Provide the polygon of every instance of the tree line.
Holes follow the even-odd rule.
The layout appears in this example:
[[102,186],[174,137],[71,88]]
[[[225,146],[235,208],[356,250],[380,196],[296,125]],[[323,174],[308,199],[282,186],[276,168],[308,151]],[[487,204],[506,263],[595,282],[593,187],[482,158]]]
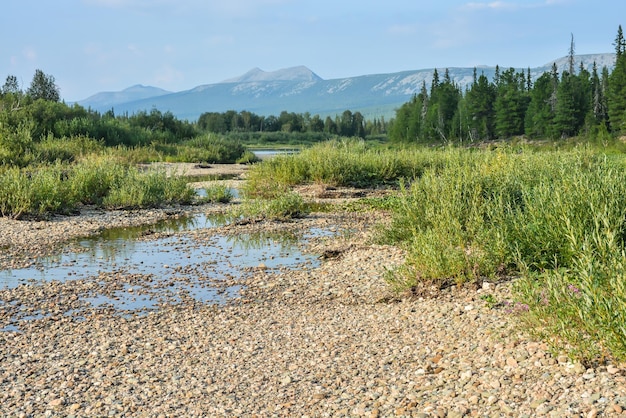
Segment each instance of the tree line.
[[283,111],[277,116],[273,115],[263,116],[247,111],[240,111],[231,110],[224,112],[207,112],[200,115],[197,124],[200,129],[208,132],[221,133],[249,132],[322,133],[350,137],[359,137],[364,138],[369,135],[378,135],[387,133],[388,124],[383,117],[367,121],[360,112],[356,111],[345,110],[341,115],[337,115],[333,118],[329,116],[322,118],[319,114],[312,115],[308,112],[298,113]]
[[451,80],[447,69],[441,79],[436,69],[429,91],[424,82],[420,92],[398,109],[389,133],[390,139],[403,142],[432,143],[469,142],[511,138],[516,136],[525,135],[530,138],[559,139],[585,134],[594,134],[611,132],[617,135],[626,133],[626,44],[620,24],[615,42],[616,62],[612,73],[604,66],[600,71],[595,63],[590,73],[581,63],[576,69],[573,35],[568,58],[568,67],[560,75],[556,65],[532,82],[530,70],[522,71],[510,68],[502,72],[498,66],[492,81],[474,69],[473,82],[464,91]]
[[15,76],[9,75],[0,90],[0,144],[7,141],[19,129],[26,129],[33,140],[38,141],[49,135],[56,138],[82,136],[102,140],[106,146],[140,146],[155,143],[179,143],[205,133],[223,134],[230,141],[280,141],[287,142],[300,141],[317,142],[336,135],[362,137],[386,134],[388,123],[382,118],[367,122],[361,113],[347,110],[333,118],[329,116],[323,119],[318,115],[302,114],[284,111],[277,116],[261,116],[248,111],[238,111],[230,110],[222,113],[212,112],[204,113],[194,122],[178,119],[170,111],[162,112],[157,109],[116,115],[113,109],[103,113],[85,108],[77,104],[69,105],[61,101],[59,89],[53,76],[37,69],[29,87],[23,92]]

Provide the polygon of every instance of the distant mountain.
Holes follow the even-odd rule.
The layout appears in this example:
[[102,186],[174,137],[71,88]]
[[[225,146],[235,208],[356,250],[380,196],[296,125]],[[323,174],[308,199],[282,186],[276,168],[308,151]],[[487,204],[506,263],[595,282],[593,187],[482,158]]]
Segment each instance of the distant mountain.
[[158,97],[164,95],[171,94],[172,92],[155,87],[138,84],[117,92],[101,92],[93,95],[83,100],[78,102],[81,106],[90,107],[95,110],[102,111],[107,111],[119,104],[145,99]]
[[[186,91],[171,93],[151,87],[136,86],[118,93],[100,93],[77,103],[103,112],[114,107],[116,113],[134,112],[156,108],[162,111],[169,111],[181,119],[196,120],[203,112],[223,112],[229,110],[247,110],[260,115],[278,115],[283,111],[335,116],[347,109],[361,112],[366,118],[377,117],[393,117],[396,109],[420,91],[424,82],[429,89],[434,69],[425,69],[386,74],[365,75],[340,79],[324,80],[306,67],[301,66],[268,72],[255,68],[241,76],[213,84],[202,85]],[[594,61],[599,71],[605,66],[612,69],[616,54],[607,54],[576,55],[576,71],[581,64],[591,72]],[[462,88],[472,84],[474,68],[448,68],[450,78]],[[552,68],[553,61],[543,66],[530,69],[531,77],[535,79]],[[492,79],[495,73],[495,67],[483,66],[477,68],[477,73]],[[568,57],[555,60],[559,73],[568,68]],[[446,68],[440,68],[439,73],[442,78]],[[146,89],[154,89],[153,95]],[[517,70],[528,71],[524,67]],[[508,69],[501,66],[501,71]],[[133,89],[139,89],[134,94]]]
[[257,82],[284,81],[300,81],[304,82],[315,81],[321,81],[321,78],[305,66],[299,66],[270,72],[266,72],[258,68],[253,69],[241,76],[223,81],[223,83],[234,83]]

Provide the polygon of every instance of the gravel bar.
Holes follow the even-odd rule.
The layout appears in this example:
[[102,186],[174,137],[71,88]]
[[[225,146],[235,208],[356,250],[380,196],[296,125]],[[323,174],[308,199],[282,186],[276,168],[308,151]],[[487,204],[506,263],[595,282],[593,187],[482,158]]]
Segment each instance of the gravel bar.
[[[118,272],[95,279],[22,285],[0,291],[0,328],[7,325],[17,310],[33,314],[19,321],[19,329],[0,331],[0,415],[15,417],[61,416],[66,417],[388,417],[539,416],[572,417],[621,416],[626,408],[626,375],[624,366],[608,363],[589,369],[549,350],[548,342],[532,340],[519,326],[516,316],[501,309],[490,309],[480,297],[488,292],[498,300],[510,300],[510,284],[485,284],[483,290],[450,288],[434,298],[403,297],[392,293],[384,280],[385,271],[404,262],[404,254],[399,248],[371,244],[372,225],[385,221],[385,214],[318,213],[290,222],[262,222],[216,228],[222,234],[280,230],[307,231],[313,228],[334,229],[338,235],[313,237],[303,243],[304,251],[319,255],[322,263],[316,268],[269,270],[260,265],[243,277],[231,278],[243,287],[239,295],[226,304],[203,304],[189,298],[172,303],[165,300],[157,311],[122,313],[107,307],[92,308],[79,297],[103,286],[112,292],[124,284],[148,280]],[[34,256],[52,251],[70,237],[95,233],[105,226],[145,223],[181,214],[182,209],[129,212],[93,212],[41,222],[0,219],[0,262],[3,268],[28,264]],[[216,229],[201,229],[189,234],[197,244],[206,241]]]

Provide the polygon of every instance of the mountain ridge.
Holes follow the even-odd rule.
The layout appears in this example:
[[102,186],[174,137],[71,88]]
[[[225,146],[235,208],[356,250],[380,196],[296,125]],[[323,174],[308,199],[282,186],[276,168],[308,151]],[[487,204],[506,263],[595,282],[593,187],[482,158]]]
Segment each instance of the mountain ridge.
[[99,92],[83,100],[78,102],[79,104],[86,103],[98,104],[98,107],[110,105],[114,105],[120,103],[150,98],[173,93],[173,92],[152,86],[145,86],[141,84],[136,84],[117,92]]
[[222,83],[260,82],[261,81],[319,81],[324,80],[307,67],[303,65],[300,66],[291,67],[268,72],[264,71],[257,67],[250,70],[241,76],[228,79],[221,82]]
[[[191,89],[179,92],[170,92],[154,87],[137,85],[120,92],[99,93],[89,97],[99,99],[78,101],[80,105],[104,112],[113,108],[116,113],[124,112],[131,113],[153,109],[172,112],[175,116],[182,119],[195,120],[203,113],[247,110],[261,115],[277,115],[282,111],[317,114],[321,116],[333,116],[347,109],[360,112],[366,117],[392,117],[396,109],[420,91],[422,84],[430,85],[435,68],[408,70],[394,73],[374,74],[324,80],[304,65],[269,72],[254,68],[240,76],[216,83],[200,85]],[[450,78],[462,88],[472,84],[474,69],[492,80],[495,73],[496,66],[475,67],[447,67]],[[581,65],[591,72],[594,61],[599,71],[603,66],[612,67],[615,59],[615,53],[579,55],[575,57],[576,70]],[[535,79],[545,72],[550,72],[555,63],[560,73],[569,67],[569,59],[566,55],[540,67],[530,68],[531,78]],[[149,97],[133,97],[129,90],[136,86],[142,94],[148,94],[151,88],[160,94]],[[438,69],[441,78],[445,69]],[[507,67],[499,67],[502,72]],[[528,71],[524,67],[518,71]]]

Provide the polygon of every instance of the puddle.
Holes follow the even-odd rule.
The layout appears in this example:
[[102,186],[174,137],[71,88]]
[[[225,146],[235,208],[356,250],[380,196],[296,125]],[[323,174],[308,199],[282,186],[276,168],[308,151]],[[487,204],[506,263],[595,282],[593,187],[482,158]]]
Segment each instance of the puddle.
[[[319,265],[318,257],[304,254],[298,248],[298,241],[313,236],[330,236],[334,232],[321,229],[310,230],[304,238],[291,234],[242,234],[234,236],[215,235],[202,241],[185,234],[167,235],[202,228],[208,228],[224,224],[226,220],[199,214],[192,217],[163,221],[153,225],[105,230],[98,236],[80,240],[76,244],[84,252],[71,252],[36,260],[32,267],[0,271],[0,289],[14,288],[22,284],[36,284],[41,282],[81,280],[96,284],[90,293],[78,295],[80,300],[95,308],[112,308],[124,314],[154,310],[164,303],[178,303],[191,300],[200,303],[222,303],[238,295],[240,288],[235,279],[250,273],[251,269],[313,268]],[[157,232],[165,233],[166,237],[144,240],[138,239]],[[14,322],[0,330],[13,331]],[[27,320],[23,315],[16,315],[14,319]],[[110,287],[112,279],[116,286]],[[98,291],[107,288],[107,292]]]
[[278,155],[293,154],[299,153],[299,149],[257,149],[252,151],[260,160],[267,159],[274,157]]

